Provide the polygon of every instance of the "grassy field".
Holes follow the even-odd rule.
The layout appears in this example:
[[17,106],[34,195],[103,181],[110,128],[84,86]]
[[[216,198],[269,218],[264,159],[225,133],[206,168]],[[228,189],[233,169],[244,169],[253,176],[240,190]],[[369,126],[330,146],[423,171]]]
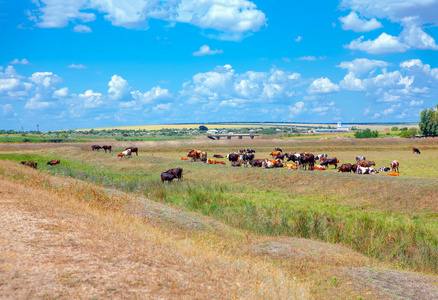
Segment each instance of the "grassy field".
[[[39,161],[39,172],[46,172],[59,177],[69,177],[139,195],[184,211],[199,213],[225,223],[233,228],[267,239],[283,237],[296,237],[344,245],[366,257],[390,264],[392,267],[432,274],[438,274],[438,171],[432,163],[438,159],[438,139],[409,140],[393,138],[365,140],[342,139],[310,141],[296,140],[207,141],[196,146],[195,141],[139,143],[140,155],[129,159],[117,160],[114,154],[91,152],[88,148],[70,147],[32,151],[17,151],[0,155],[0,159],[15,161],[28,160]],[[377,167],[386,166],[395,159],[400,162],[400,177],[391,177],[383,173],[373,176],[350,174],[342,174],[331,168],[324,172],[297,171],[284,169],[267,170],[195,163],[179,160],[191,149],[196,147],[208,151],[210,157],[214,154],[224,154],[242,148],[256,149],[256,158],[265,158],[278,145],[285,151],[299,152],[308,151],[315,154],[328,153],[329,157],[337,157],[341,163],[353,162],[357,154],[375,161]],[[296,266],[290,259],[280,263],[295,276],[314,279],[312,293],[322,296],[324,289],[337,289],[336,281],[325,281],[315,274],[315,267]],[[161,184],[159,173],[173,167],[183,167],[185,180],[169,184]],[[61,159],[61,165],[51,167],[44,163],[53,159]],[[412,153],[412,146],[419,147],[423,154],[417,155]],[[15,178],[3,168],[0,175],[9,178]]]

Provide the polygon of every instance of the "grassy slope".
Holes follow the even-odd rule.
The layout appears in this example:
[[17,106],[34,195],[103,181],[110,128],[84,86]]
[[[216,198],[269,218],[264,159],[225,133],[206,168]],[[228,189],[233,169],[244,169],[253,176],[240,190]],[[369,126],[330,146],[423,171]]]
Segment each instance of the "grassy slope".
[[[32,297],[53,298],[206,298],[212,297],[225,299],[238,298],[309,299],[307,288],[296,282],[284,269],[274,266],[265,259],[247,254],[239,250],[243,235],[234,233],[221,224],[214,224],[215,228],[225,236],[214,236],[208,231],[179,230],[175,228],[167,228],[136,212],[146,211],[140,202],[130,195],[112,194],[96,186],[73,180],[61,179],[9,162],[3,162],[0,166],[0,222],[1,228],[0,261],[4,262],[0,271],[0,298],[17,299]],[[198,223],[207,225],[211,221],[197,217]]]

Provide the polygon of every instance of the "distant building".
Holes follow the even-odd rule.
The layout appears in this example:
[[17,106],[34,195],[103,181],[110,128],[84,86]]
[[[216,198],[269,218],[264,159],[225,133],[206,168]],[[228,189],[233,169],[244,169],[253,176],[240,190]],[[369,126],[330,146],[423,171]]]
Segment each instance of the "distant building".
[[209,134],[217,134],[218,132],[218,130],[210,129],[209,131],[208,129],[206,133]]
[[340,121],[337,124],[336,132],[337,131],[344,131],[346,132],[350,130],[351,128],[350,126],[346,125],[342,125]]
[[347,132],[351,130],[351,127],[347,125],[342,125],[340,121],[339,121],[336,128],[320,129],[313,129],[314,132]]

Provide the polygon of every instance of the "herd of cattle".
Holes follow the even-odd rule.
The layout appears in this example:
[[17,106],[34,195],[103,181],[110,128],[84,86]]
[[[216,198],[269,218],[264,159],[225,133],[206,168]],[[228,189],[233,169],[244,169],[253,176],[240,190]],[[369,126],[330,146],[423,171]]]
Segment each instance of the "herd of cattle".
[[[366,158],[358,155],[354,164],[348,163],[341,164],[338,168],[339,160],[335,157],[329,159],[327,154],[321,154],[316,156],[310,153],[306,152],[301,153],[283,152],[281,148],[276,148],[270,153],[271,159],[255,159],[255,150],[251,149],[241,149],[237,152],[231,152],[225,156],[229,161],[231,166],[236,167],[247,166],[258,167],[265,169],[285,167],[289,169],[317,170],[320,171],[327,170],[331,164],[340,172],[344,172],[360,174],[376,174],[380,172],[387,172],[392,171],[388,175],[398,176],[399,172],[399,162],[395,160],[391,162],[389,167],[381,167],[377,170],[373,167],[377,166],[374,161],[366,160]],[[195,150],[190,150],[186,158],[180,158],[187,161],[189,157],[194,161],[199,160],[208,164],[226,164],[225,161],[217,160],[225,157],[214,153],[213,158],[207,159],[207,151]],[[174,168],[161,173],[161,178],[162,182],[168,181],[170,183],[175,179],[182,180],[183,168]],[[122,159],[125,157],[131,157],[133,152],[138,156],[138,147],[129,147],[116,156]],[[92,145],[92,151],[102,149],[111,153],[113,148],[109,145],[100,146],[98,145]],[[29,161],[21,161],[21,164],[37,169],[37,162]],[[49,165],[55,165],[60,164],[60,160],[53,160],[46,163]],[[413,148],[413,154],[422,154],[418,148]],[[319,165],[314,164],[319,161]]]
[[[394,176],[399,176],[399,162],[395,160],[390,163],[389,167],[380,167],[377,171],[375,168],[376,165],[374,161],[367,160],[365,157],[359,156],[356,157],[356,163],[343,163],[338,168],[339,160],[335,157],[329,159],[327,154],[316,155],[306,152],[301,153],[283,152],[281,148],[276,148],[270,153],[271,159],[256,159],[254,149],[241,149],[237,152],[231,152],[225,156],[231,166],[235,167],[248,166],[264,168],[265,169],[286,167],[290,169],[316,170],[321,171],[328,169],[331,164],[340,172],[344,172],[360,174],[369,174],[373,175],[382,172],[386,172],[393,171],[387,174]],[[216,159],[225,157],[214,153],[213,158],[207,159],[207,151],[195,150],[190,150],[186,156],[194,161],[199,160],[208,164],[226,164],[224,162]],[[419,149],[413,147],[413,153],[421,154]],[[318,160],[320,165],[314,165]],[[180,158],[184,160],[189,160],[186,158]]]

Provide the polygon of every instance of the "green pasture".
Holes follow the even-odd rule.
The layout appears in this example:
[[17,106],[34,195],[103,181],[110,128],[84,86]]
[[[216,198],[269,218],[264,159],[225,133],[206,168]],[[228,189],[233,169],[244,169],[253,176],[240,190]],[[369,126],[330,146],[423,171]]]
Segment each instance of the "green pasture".
[[[438,172],[432,163],[438,159],[436,140],[424,140],[418,142],[422,155],[413,155],[410,142],[395,139],[390,141],[355,141],[303,142],[282,146],[283,150],[295,152],[308,151],[315,154],[328,153],[330,158],[336,156],[342,162],[354,162],[355,156],[360,155],[376,162],[376,167],[387,166],[394,158],[400,162],[400,177],[392,177],[385,174],[370,175],[342,174],[331,168],[323,172],[281,169],[267,170],[256,168],[232,168],[228,165],[209,165],[198,162],[181,161],[180,157],[185,157],[188,150],[181,146],[174,146],[161,149],[152,147],[140,149],[140,155],[121,160],[114,154],[100,153],[77,147],[52,149],[29,153],[2,154],[0,158],[16,161],[27,160],[38,161],[38,170],[60,176],[67,176],[99,184],[103,186],[143,195],[155,201],[166,202],[185,210],[195,211],[215,218],[233,226],[264,235],[288,235],[344,244],[371,257],[397,264],[401,267],[438,274]],[[174,167],[183,167],[184,180],[180,182],[176,180],[171,184],[161,183],[160,173]],[[276,145],[271,140],[257,145],[249,144],[241,147],[256,149],[256,158],[266,158]],[[204,146],[210,157],[214,154],[225,155],[234,150],[223,144],[216,146],[213,142]],[[50,166],[45,163],[53,159],[61,159],[61,165]],[[0,164],[0,176],[16,176],[2,169]]]

